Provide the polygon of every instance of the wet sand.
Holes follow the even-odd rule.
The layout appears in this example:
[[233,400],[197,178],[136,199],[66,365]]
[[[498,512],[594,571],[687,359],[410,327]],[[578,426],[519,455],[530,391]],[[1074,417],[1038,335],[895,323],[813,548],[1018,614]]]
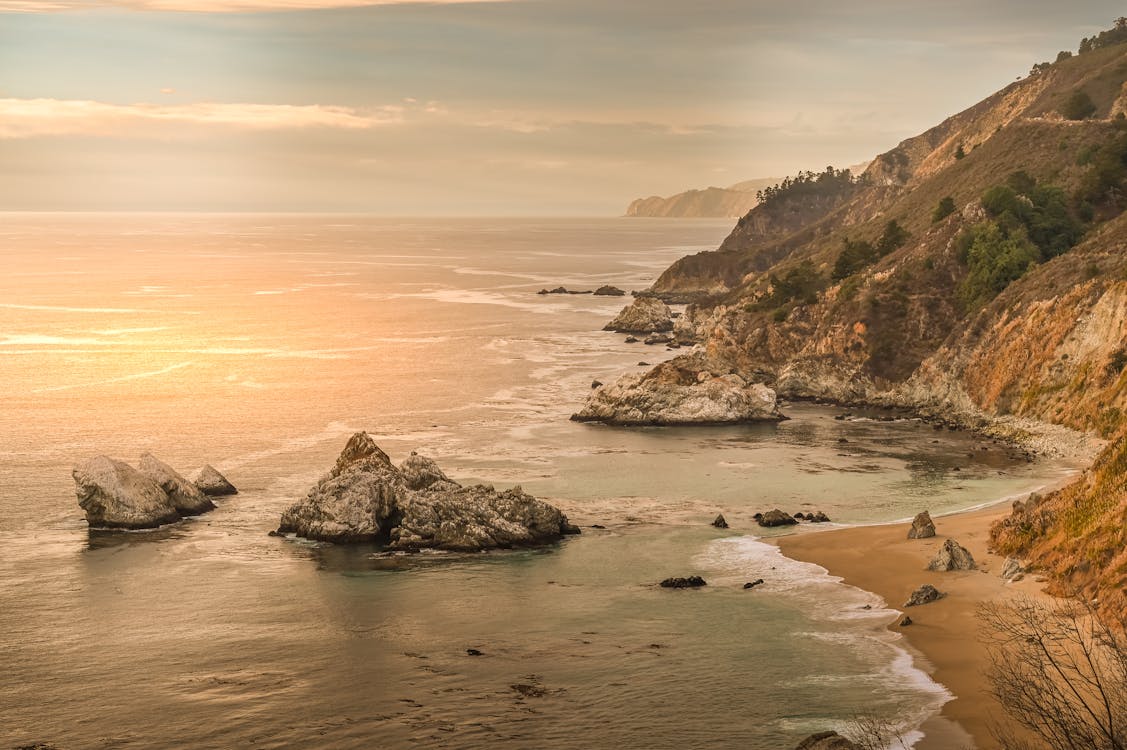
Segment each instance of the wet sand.
[[[992,718],[1001,717],[1001,709],[990,694],[986,671],[990,661],[981,639],[976,610],[980,602],[1002,600],[1019,595],[1046,596],[1035,576],[1028,575],[1018,583],[1005,583],[1000,576],[1005,558],[987,552],[990,524],[1011,511],[1010,502],[980,510],[934,518],[937,536],[920,540],[907,540],[908,523],[844,528],[795,534],[776,539],[781,551],[789,557],[822,566],[849,584],[877,594],[891,607],[910,615],[913,624],[900,628],[900,616],[888,627],[902,634],[918,665],[955,696],[938,715],[922,726],[926,736],[916,746],[917,750],[959,750],[974,747],[984,750],[995,747],[989,726]],[[925,567],[947,538],[953,538],[969,550],[980,568],[975,571],[930,572]],[[947,595],[935,603],[907,608],[902,606],[913,590],[928,582]]]

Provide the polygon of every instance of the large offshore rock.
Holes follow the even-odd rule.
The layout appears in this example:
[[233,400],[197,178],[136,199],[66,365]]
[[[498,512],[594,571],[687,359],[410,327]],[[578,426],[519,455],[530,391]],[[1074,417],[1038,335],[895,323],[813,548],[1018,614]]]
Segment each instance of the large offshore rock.
[[976,570],[976,564],[970,552],[952,539],[947,539],[929,564],[927,570],[936,571],[969,570]]
[[780,421],[786,418],[778,410],[775,391],[761,384],[749,383],[737,374],[710,370],[693,357],[679,358],[658,365],[647,373],[623,375],[613,383],[596,388],[590,393],[584,406],[572,419],[576,421],[596,421],[621,425],[660,425],[732,423],[762,421]]
[[128,464],[105,456],[98,456],[78,466],[72,471],[78,503],[85,512],[88,524],[93,527],[132,529],[152,528],[179,520],[180,516],[170,497],[157,483]]
[[284,511],[278,531],[321,541],[342,542],[378,542],[393,549],[416,550],[425,548],[464,551],[537,545],[557,540],[563,535],[579,532],[558,509],[523,492],[519,487],[501,493],[484,484],[466,488],[449,479],[432,459],[412,453],[397,469],[366,433],[357,433],[350,439],[332,471],[310,490],[306,498]]
[[651,297],[639,297],[621,311],[611,322],[604,326],[604,330],[626,333],[646,334],[656,332],[663,332],[672,331],[674,326],[671,310],[667,304],[659,299]]
[[802,741],[794,750],[861,750],[861,746],[833,731],[815,733]]
[[237,494],[238,490],[219,472],[209,464],[203,467],[195,480],[195,484],[206,496],[224,496]]
[[214,504],[197,486],[190,482],[170,467],[149,453],[143,453],[138,464],[138,470],[157,484],[168,496],[178,513],[182,516],[197,515],[215,508]]

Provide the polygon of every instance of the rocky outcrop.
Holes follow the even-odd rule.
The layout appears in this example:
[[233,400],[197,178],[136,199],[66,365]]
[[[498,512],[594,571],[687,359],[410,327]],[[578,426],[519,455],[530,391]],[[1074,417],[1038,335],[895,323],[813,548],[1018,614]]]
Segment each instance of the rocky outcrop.
[[794,750],[862,750],[861,746],[840,735],[834,731],[827,731],[814,734],[802,741]]
[[621,289],[611,285],[605,285],[597,288],[594,292],[594,296],[625,296],[626,292]]
[[238,490],[225,477],[209,464],[203,467],[195,480],[195,484],[206,496],[224,496],[237,494]]
[[177,521],[181,516],[170,497],[157,483],[128,464],[105,456],[98,456],[76,467],[72,473],[75,484],[78,503],[85,512],[88,524],[92,527],[122,529],[146,529]]
[[972,570],[977,568],[976,564],[971,553],[952,539],[947,539],[928,565],[928,570],[935,571]]
[[702,587],[707,585],[706,581],[701,577],[696,575],[687,577],[674,577],[665,579],[659,583],[662,588],[695,588]]
[[1001,578],[1009,582],[1016,582],[1024,579],[1025,567],[1021,561],[1012,557],[1007,557],[1004,563],[1001,574]]
[[465,551],[538,545],[558,540],[562,535],[580,532],[559,510],[523,492],[519,487],[501,492],[484,485],[464,487],[449,479],[432,459],[413,453],[397,468],[366,432],[353,434],[332,471],[312,488],[305,499],[283,512],[278,531],[316,540],[343,543],[363,542],[378,543],[396,550],[436,549]]
[[925,510],[916,515],[908,532],[907,539],[918,539],[934,537],[936,533],[935,525],[930,516],[929,512]]
[[725,529],[729,528],[729,525],[723,515],[724,514],[720,514],[712,521],[711,525],[716,528]]
[[653,297],[639,297],[626,307],[610,322],[603,329],[622,333],[645,334],[657,332],[667,332],[673,330],[673,321],[670,308],[662,301]]
[[796,525],[798,522],[794,517],[778,509],[774,509],[758,516],[756,520],[759,525],[765,527],[775,527],[789,525]]
[[945,595],[929,584],[924,584],[914,591],[904,605],[906,607],[917,606],[933,602],[941,598]]
[[143,453],[138,464],[139,471],[157,484],[168,496],[179,515],[184,516],[196,515],[214,509],[215,505],[201,490],[170,467],[149,453]]
[[667,425],[731,423],[785,420],[778,408],[774,391],[762,384],[750,383],[739,375],[711,370],[697,361],[681,358],[662,364],[643,374],[628,374],[591,392],[582,410],[571,418],[576,421],[597,421],[621,425]]

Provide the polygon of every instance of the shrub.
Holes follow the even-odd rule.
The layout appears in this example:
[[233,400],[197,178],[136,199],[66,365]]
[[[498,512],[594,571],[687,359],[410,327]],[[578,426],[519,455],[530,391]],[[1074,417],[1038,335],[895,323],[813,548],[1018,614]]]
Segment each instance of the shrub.
[[956,207],[953,198],[949,195],[940,200],[932,214],[932,223],[936,223],[942,220],[956,211]]
[[1096,112],[1096,106],[1089,95],[1084,90],[1078,89],[1071,94],[1067,100],[1060,106],[1059,111],[1061,115],[1070,120],[1085,120]]

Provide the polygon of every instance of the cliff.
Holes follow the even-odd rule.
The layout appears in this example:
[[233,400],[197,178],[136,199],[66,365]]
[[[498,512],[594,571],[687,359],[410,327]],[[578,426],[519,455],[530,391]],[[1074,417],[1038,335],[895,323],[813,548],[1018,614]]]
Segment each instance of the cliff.
[[[1122,585],[1124,434],[1127,424],[1127,218],[1127,65],[1127,44],[1114,44],[1036,67],[1029,76],[881,155],[859,176],[845,170],[801,175],[779,186],[752,208],[718,249],[680,259],[660,276],[648,293],[673,301],[695,301],[687,317],[696,323],[699,352],[712,366],[773,387],[780,396],[904,407],[946,422],[1052,448],[1068,433],[1114,440],[1093,472],[1051,502],[1080,504],[1091,511],[1082,525],[1073,513],[1055,513],[1037,540],[1020,547],[1061,581],[1090,594]],[[1091,105],[1071,120],[1067,103],[1079,97]],[[1079,556],[1089,561],[1081,574]]]
[[780,178],[760,178],[739,183],[725,188],[715,187],[690,190],[667,197],[653,196],[633,200],[626,209],[625,216],[630,217],[665,218],[735,218],[743,215],[757,204],[756,192],[779,182]]

